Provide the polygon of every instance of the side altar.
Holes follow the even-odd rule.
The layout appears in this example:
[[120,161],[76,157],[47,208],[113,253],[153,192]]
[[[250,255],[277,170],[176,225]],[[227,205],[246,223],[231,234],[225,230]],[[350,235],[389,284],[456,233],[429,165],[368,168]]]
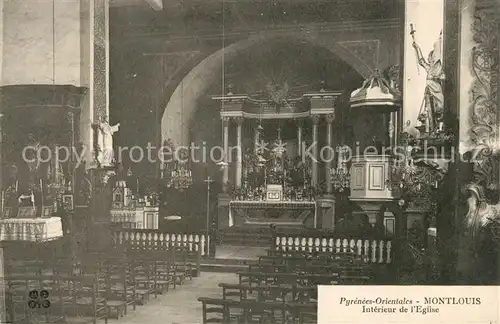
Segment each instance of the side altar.
[[[335,199],[333,194],[332,165],[336,157],[334,146],[333,129],[335,118],[335,101],[342,93],[323,90],[304,94],[295,98],[290,98],[285,86],[275,86],[267,97],[255,97],[244,94],[233,94],[230,89],[225,95],[212,97],[221,104],[220,114],[223,128],[223,160],[221,164],[224,192],[219,196],[218,203],[217,227],[221,230],[228,228],[268,226],[272,224],[278,227],[313,228],[322,228],[333,229],[335,222]],[[336,165],[343,165],[340,160]]]

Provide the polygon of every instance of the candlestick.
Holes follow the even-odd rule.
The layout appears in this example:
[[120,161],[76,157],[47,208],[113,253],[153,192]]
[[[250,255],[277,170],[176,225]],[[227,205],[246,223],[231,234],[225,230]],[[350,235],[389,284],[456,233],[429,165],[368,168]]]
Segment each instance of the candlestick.
[[338,154],[337,169],[341,169],[340,168],[342,164],[342,158],[343,160],[342,153],[342,149],[339,145],[337,149]]
[[[40,179],[40,185],[41,203],[42,207],[44,203],[43,190],[43,181],[44,180]],[[33,201],[33,206],[35,205]]]
[[33,191],[31,191],[30,200],[31,198],[32,203],[32,207],[35,208],[35,200]]

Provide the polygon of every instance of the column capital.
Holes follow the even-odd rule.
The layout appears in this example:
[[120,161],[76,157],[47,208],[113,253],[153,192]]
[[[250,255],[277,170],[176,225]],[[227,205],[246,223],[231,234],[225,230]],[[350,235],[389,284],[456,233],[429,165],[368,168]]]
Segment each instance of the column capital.
[[229,117],[223,117],[221,118],[223,125],[224,126],[228,126],[231,120],[231,118]]
[[335,119],[335,115],[333,114],[329,114],[325,116],[325,119],[328,124],[332,124]]
[[233,119],[239,127],[240,126],[241,126],[244,120],[244,118],[242,117],[237,117],[233,118]]
[[304,122],[303,118],[296,118],[298,119],[294,119],[294,124],[295,122],[296,126],[301,127],[303,126]]
[[314,125],[317,125],[319,122],[321,118],[321,116],[319,115],[311,115],[311,120],[312,120]]

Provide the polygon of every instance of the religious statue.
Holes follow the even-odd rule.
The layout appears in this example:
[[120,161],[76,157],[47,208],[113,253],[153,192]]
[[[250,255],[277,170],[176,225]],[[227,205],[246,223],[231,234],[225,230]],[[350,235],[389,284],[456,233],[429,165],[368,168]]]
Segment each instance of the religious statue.
[[107,116],[104,115],[98,123],[96,124],[98,132],[98,153],[97,158],[99,163],[101,167],[109,167],[113,165],[114,156],[113,145],[113,134],[119,130],[120,123],[113,126],[109,124]]
[[491,189],[479,184],[473,183],[467,186],[466,191],[470,194],[467,200],[468,208],[468,212],[465,218],[465,230],[462,245],[460,249],[464,255],[463,261],[459,263],[461,271],[465,273],[469,277],[471,277],[480,284],[489,284],[497,282],[497,267],[496,263],[491,261],[497,258],[500,223],[500,203],[495,199],[490,198],[487,191]]
[[[428,133],[443,132],[443,116],[444,106],[443,83],[445,76],[443,71],[442,46],[442,30],[439,37],[434,44],[433,49],[429,54],[427,60],[424,57],[421,49],[414,40],[412,44],[416,52],[418,64],[424,68],[427,74],[423,105],[419,117],[419,121],[426,125],[426,132]],[[415,32],[412,26],[412,31],[411,33],[413,37]]]
[[283,85],[279,85],[271,82],[267,84],[266,88],[269,95],[271,101],[275,104],[281,104],[286,103],[286,99],[288,95],[289,91],[289,87],[286,81],[285,83],[284,81]]
[[485,190],[482,186],[475,184],[469,184],[466,188],[466,190],[470,195],[467,201],[468,207],[468,212],[465,219],[466,226],[471,232],[472,236],[476,235],[479,229],[487,226],[496,220],[500,220],[500,204],[490,204],[487,202]]

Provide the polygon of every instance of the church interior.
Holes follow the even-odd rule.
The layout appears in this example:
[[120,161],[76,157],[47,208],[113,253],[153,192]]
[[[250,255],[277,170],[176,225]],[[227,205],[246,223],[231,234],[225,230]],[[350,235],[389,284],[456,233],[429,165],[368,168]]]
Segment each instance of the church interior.
[[492,285],[500,283],[500,95],[500,6],[496,0],[443,1],[383,0],[0,0],[0,323],[204,323],[317,323],[318,285]]

